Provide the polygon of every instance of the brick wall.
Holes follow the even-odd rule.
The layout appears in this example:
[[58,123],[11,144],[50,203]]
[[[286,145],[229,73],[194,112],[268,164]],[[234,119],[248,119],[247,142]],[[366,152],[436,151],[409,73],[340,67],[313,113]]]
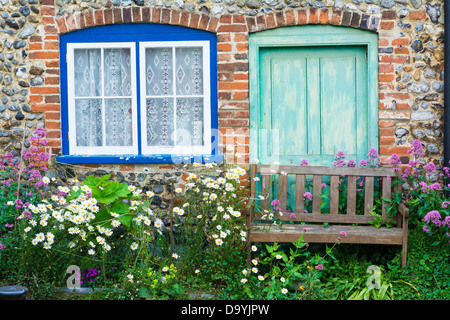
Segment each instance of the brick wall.
[[[29,37],[29,58],[36,70],[44,79],[44,83],[30,88],[29,102],[33,111],[44,113],[51,154],[55,155],[61,152],[59,68],[58,35],[64,33],[93,26],[109,24],[149,22],[178,25],[217,33],[219,120],[220,141],[224,154],[228,145],[235,145],[235,151],[243,156],[238,161],[246,163],[250,162],[249,149],[249,96],[248,39],[250,33],[284,26],[314,24],[328,24],[374,31],[379,34],[379,151],[385,164],[392,153],[398,153],[406,163],[410,144],[415,138],[414,130],[426,130],[432,125],[436,132],[441,125],[443,96],[435,87],[443,70],[443,57],[440,36],[436,30],[443,24],[434,21],[424,4],[417,8],[408,4],[404,6],[408,14],[402,18],[399,5],[371,13],[349,7],[307,7],[291,8],[254,15],[233,13],[214,16],[200,12],[193,13],[176,8],[164,8],[144,6],[115,7],[111,6],[98,9],[89,8],[63,15],[56,14],[53,0],[41,0],[40,10],[43,26],[39,33]],[[442,135],[437,134],[421,137],[425,146],[433,145],[438,148],[427,148],[426,156],[439,164],[442,154]],[[427,43],[432,43],[438,49],[428,50],[418,50]],[[427,68],[435,73],[434,79],[424,74]],[[416,88],[425,81],[426,93]],[[435,31],[430,35],[428,23]],[[420,22],[424,32],[417,31]],[[405,129],[407,133],[400,134],[399,128]],[[430,106],[425,110],[423,102]]]

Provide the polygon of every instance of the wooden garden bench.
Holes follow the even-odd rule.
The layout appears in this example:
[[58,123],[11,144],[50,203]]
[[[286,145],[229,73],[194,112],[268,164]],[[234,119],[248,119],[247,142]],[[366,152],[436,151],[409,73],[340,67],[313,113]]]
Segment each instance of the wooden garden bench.
[[[251,197],[246,209],[249,244],[253,242],[296,242],[302,234],[304,242],[315,243],[335,243],[340,236],[342,243],[397,245],[402,245],[402,267],[407,263],[407,243],[409,210],[402,202],[398,207],[393,226],[389,228],[383,226],[378,228],[368,223],[374,219],[370,212],[374,205],[374,183],[378,181],[380,188],[381,198],[392,199],[393,191],[392,181],[399,176],[394,169],[386,168],[369,168],[294,166],[281,165],[276,167],[276,174],[273,170],[274,166],[252,164],[251,169]],[[269,210],[273,198],[280,200],[280,211],[284,213],[279,220],[290,220],[294,222],[280,225],[274,225],[272,220],[264,219],[264,210]],[[288,176],[295,176],[295,200],[294,217],[286,211]],[[329,195],[329,210],[322,212],[320,207],[321,199],[318,195],[322,193],[321,186],[323,181],[329,181],[330,190]],[[339,181],[342,177],[346,177],[347,198],[346,203],[346,212],[340,212],[339,207]],[[364,212],[356,212],[357,188],[357,178],[365,178],[364,191],[359,191],[364,194]],[[305,204],[304,196],[305,188],[305,178],[312,179],[312,212],[304,212]],[[256,189],[257,184],[262,196],[270,193],[272,181],[278,180],[278,197],[267,196],[265,200],[259,200]],[[381,218],[387,218],[385,206],[389,204],[382,199]],[[255,211],[255,204],[259,204],[260,209]],[[346,233],[345,237],[339,234],[342,230]],[[254,177],[260,177],[259,182],[255,181]],[[247,259],[251,260],[251,250]],[[307,231],[303,232],[304,227]],[[399,183],[397,188],[401,187]],[[290,190],[294,189],[293,185]]]

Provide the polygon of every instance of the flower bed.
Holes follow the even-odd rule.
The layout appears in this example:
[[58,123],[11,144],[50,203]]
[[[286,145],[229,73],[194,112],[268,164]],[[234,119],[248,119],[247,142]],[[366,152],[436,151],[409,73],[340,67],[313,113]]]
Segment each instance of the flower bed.
[[[109,175],[97,177],[91,175],[83,182],[72,180],[66,185],[57,185],[45,176],[48,156],[42,149],[46,144],[44,129],[37,129],[30,140],[30,150],[22,153],[22,162],[11,154],[2,155],[2,161],[0,204],[3,208],[0,217],[0,285],[18,283],[28,285],[37,297],[48,297],[54,295],[53,291],[44,289],[78,284],[82,287],[103,288],[102,297],[106,299],[189,299],[193,290],[206,291],[214,297],[232,299],[318,299],[343,296],[339,286],[340,280],[331,277],[339,267],[340,242],[338,237],[334,246],[311,246],[300,239],[298,243],[253,245],[254,257],[251,268],[246,267],[247,234],[243,215],[247,200],[247,172],[238,166],[219,166],[212,164],[186,166],[184,170],[187,180],[184,188],[172,188],[173,203],[168,211],[151,209],[151,200],[154,195],[151,191],[144,192],[142,188],[111,180]],[[403,192],[394,196],[394,202],[406,197],[411,211],[411,232],[419,232],[437,246],[448,249],[450,215],[445,194],[450,187],[435,179],[439,174],[434,164],[418,161],[423,155],[421,142],[415,141],[411,149],[412,160],[406,166],[401,164],[397,155],[392,155],[390,164],[397,170],[403,170],[402,180]],[[370,167],[379,165],[377,152],[371,148],[366,159],[358,163],[352,159],[346,160],[343,152],[338,153],[332,165]],[[346,288],[345,298],[369,297],[378,299],[382,296],[361,291],[365,284],[363,280]],[[281,214],[276,198],[272,203],[272,211],[267,213],[277,224]],[[80,277],[67,284],[69,265],[80,269]],[[374,206],[374,226],[390,221],[379,221],[380,202]],[[441,178],[448,178],[450,171],[446,166],[440,173]],[[310,189],[303,194],[306,200],[312,197]],[[326,207],[327,199],[325,192],[321,196]],[[343,182],[339,192],[346,193]],[[448,271],[442,271],[442,277],[448,277]],[[391,264],[385,261],[385,265],[395,271]],[[366,268],[368,263],[362,263],[360,268]],[[394,298],[392,293],[382,298]],[[361,190],[365,181],[359,181]],[[354,294],[357,288],[362,295]],[[392,289],[393,281],[387,284]],[[395,254],[393,260],[400,258]]]

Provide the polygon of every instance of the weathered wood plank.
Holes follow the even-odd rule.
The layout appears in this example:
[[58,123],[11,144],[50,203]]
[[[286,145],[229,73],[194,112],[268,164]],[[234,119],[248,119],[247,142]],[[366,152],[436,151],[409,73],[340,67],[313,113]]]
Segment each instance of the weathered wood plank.
[[251,198],[255,198],[255,194],[256,190],[255,191],[256,179],[255,181],[256,175],[256,165],[252,165],[251,168],[250,181],[250,185],[251,191],[250,189],[251,194]]
[[[317,175],[333,175],[358,176],[385,177],[389,176],[394,178],[397,174],[394,169],[386,168],[370,168],[348,167],[334,167],[312,166],[279,165],[277,166],[278,172],[284,171],[290,174]],[[271,165],[257,165],[257,173],[268,174],[273,174],[272,170],[275,168]]]
[[287,198],[287,194],[288,176],[286,175],[281,174],[279,175],[278,184],[278,199],[280,202],[280,208],[281,212],[285,213],[286,212]]
[[331,176],[330,179],[330,214],[338,214],[339,212],[339,188],[338,190],[339,184],[339,176]]
[[350,216],[354,216],[356,213],[356,183],[357,177],[355,176],[348,176],[347,179],[347,215]]
[[297,173],[296,177],[296,181],[295,202],[295,212],[298,213],[303,213],[304,211],[304,200],[303,196],[305,192],[305,176]]
[[[402,229],[396,228],[375,228],[371,226],[357,226],[333,225],[326,228],[321,225],[302,224],[292,225],[285,225],[281,228],[273,225],[269,227],[264,224],[254,224],[250,230],[251,242],[293,242],[298,240],[302,234],[304,242],[319,243],[335,243],[339,236],[341,243],[356,243],[400,245],[403,243],[403,233]],[[346,236],[341,235],[340,232],[345,232]]]
[[364,214],[366,215],[370,215],[369,211],[373,208],[374,190],[374,177],[366,177],[365,182],[365,189],[364,208]]
[[327,222],[332,223],[336,223],[351,224],[355,223],[362,224],[367,224],[374,218],[371,216],[366,216],[361,214],[359,215],[337,214],[321,213],[316,214],[310,213],[301,213],[295,212],[295,218],[291,218],[290,215],[285,215],[282,217],[280,217],[280,220],[285,221],[291,220],[300,222],[301,221],[315,223],[313,222],[322,223]]
[[264,173],[261,177],[261,192],[262,194],[265,198],[266,199],[262,201],[262,209],[265,210],[269,210],[270,202],[271,182],[272,175],[264,175]]
[[318,195],[322,193],[322,186],[321,188],[322,180],[322,176],[320,175],[313,175],[313,204],[312,211],[313,215],[320,214],[320,209],[321,199]]
[[[391,190],[392,192],[391,180],[386,177],[383,177],[382,182],[382,198],[391,199]],[[386,213],[386,209],[385,207],[389,205],[389,203],[383,200],[382,201],[382,217],[386,218],[387,217]]]

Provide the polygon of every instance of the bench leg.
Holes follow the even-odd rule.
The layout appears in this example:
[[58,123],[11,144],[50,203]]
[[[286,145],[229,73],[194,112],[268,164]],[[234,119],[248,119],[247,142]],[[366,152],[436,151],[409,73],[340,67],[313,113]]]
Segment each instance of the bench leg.
[[403,221],[402,225],[403,229],[402,244],[402,268],[404,268],[406,266],[407,262],[407,255],[408,235],[408,219],[407,217],[403,217]]
[[402,248],[402,268],[404,268],[406,266],[407,262],[407,243],[403,243]]

